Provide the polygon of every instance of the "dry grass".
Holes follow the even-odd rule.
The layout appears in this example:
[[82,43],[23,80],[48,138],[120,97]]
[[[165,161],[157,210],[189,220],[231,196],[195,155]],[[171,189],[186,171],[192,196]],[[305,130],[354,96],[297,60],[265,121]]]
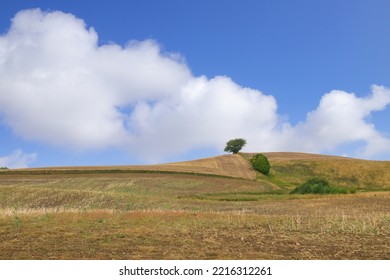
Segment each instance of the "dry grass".
[[92,166],[70,167],[57,167],[43,168],[23,169],[19,171],[45,171],[49,170],[58,171],[76,170],[85,171],[111,171],[115,170],[124,171],[155,171],[185,173],[205,174],[225,176],[248,179],[256,179],[256,174],[252,169],[248,162],[244,158],[239,155],[223,155],[214,157],[196,160],[181,162],[153,165],[139,165],[117,166]]
[[271,174],[267,177],[258,176],[253,170],[247,160],[255,154],[247,153],[243,153],[239,155],[226,155],[209,158],[190,161],[155,165],[113,166],[96,166],[43,168],[25,169],[19,171],[26,172],[37,172],[41,171],[48,172],[94,172],[103,172],[107,173],[114,172],[165,172],[197,174],[201,175],[206,174],[216,176],[223,176],[253,180],[255,179],[272,184],[274,188],[291,189],[306,180],[313,177],[320,177],[328,179],[332,184],[343,187],[370,190],[390,190],[390,161],[371,161],[341,157],[320,155],[316,154],[294,153],[264,153],[269,158],[271,165]]
[[[273,176],[277,179],[279,184],[289,186],[293,186],[299,184],[308,179],[314,177],[321,177],[326,179],[331,183],[338,186],[354,188],[365,190],[390,190],[390,161],[373,161],[332,156],[298,153],[266,153],[270,161],[272,167],[271,171]],[[251,156],[248,153],[246,157]]]
[[226,155],[210,158],[192,161],[176,163],[172,163],[161,166],[168,169],[176,171],[178,170],[183,171],[190,170],[193,172],[209,174],[215,174],[248,179],[256,179],[256,174],[251,167],[247,160],[245,160],[242,156],[235,154],[237,155]]
[[334,213],[333,216],[301,216],[297,215],[275,216],[260,215],[236,212],[202,213],[159,211],[119,213],[112,213],[97,210],[91,212],[18,214],[0,218],[0,259],[390,259],[390,216],[382,213],[375,216],[345,216]]
[[151,173],[107,174],[79,174],[75,175],[69,174],[57,175],[13,175],[0,177],[0,196],[1,208],[24,209],[58,208],[73,209],[113,209],[123,211],[152,209],[179,210],[203,210],[207,211],[217,207],[212,203],[207,205],[201,204],[190,197],[207,193],[246,192],[263,192],[271,189],[270,185],[260,185],[255,181],[249,180],[189,175],[155,174]]
[[[94,169],[92,173],[14,173],[0,172],[0,259],[390,259],[390,198],[388,172],[388,162],[374,162],[301,154],[275,154],[267,154],[274,169],[269,177],[258,175],[255,181],[247,168],[247,163],[241,155],[219,157],[197,161],[156,166],[150,168],[183,173],[147,173],[141,172],[109,173],[105,167]],[[349,184],[356,180],[360,193],[346,195],[290,195],[287,191],[297,182],[321,173],[334,183]],[[193,175],[186,172],[216,174],[241,178],[234,178]]]

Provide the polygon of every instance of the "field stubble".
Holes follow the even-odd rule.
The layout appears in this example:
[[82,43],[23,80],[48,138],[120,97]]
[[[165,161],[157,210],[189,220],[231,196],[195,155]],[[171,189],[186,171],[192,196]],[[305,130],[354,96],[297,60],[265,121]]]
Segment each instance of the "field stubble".
[[274,170],[269,181],[262,177],[255,180],[183,174],[146,173],[40,174],[1,174],[0,179],[0,259],[390,259],[390,193],[383,188],[379,191],[344,195],[290,195],[275,187],[273,180],[280,180],[291,185],[291,173],[280,174]]
[[0,217],[1,236],[0,249],[2,259],[388,259],[390,255],[390,218],[388,214],[364,215],[357,213],[350,215],[335,213],[331,215],[276,215],[272,216],[253,214],[242,212],[213,212],[158,211],[114,212],[97,210],[82,212],[31,213],[27,214],[17,213]]

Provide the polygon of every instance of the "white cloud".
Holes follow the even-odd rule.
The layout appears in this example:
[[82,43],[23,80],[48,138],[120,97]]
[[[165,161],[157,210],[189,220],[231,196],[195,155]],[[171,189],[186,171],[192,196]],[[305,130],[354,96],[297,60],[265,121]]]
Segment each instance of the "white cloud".
[[313,151],[320,152],[325,150],[330,151],[334,150],[340,145],[362,141],[366,144],[360,151],[356,151],[356,156],[369,157],[383,153],[390,153],[389,139],[385,138],[375,128],[374,124],[369,122],[368,119],[372,112],[382,110],[390,103],[390,90],[384,87],[378,86],[373,86],[371,95],[361,98],[352,93],[335,90],[323,96],[317,109],[308,113],[305,122],[300,123],[294,127],[286,125],[282,131],[282,139],[286,139],[282,145],[287,146],[291,145],[297,149],[305,151]]
[[227,140],[237,137],[247,138],[247,150],[258,151],[296,150],[315,152],[335,150],[340,145],[357,141],[363,141],[361,156],[372,156],[389,151],[389,139],[381,135],[367,119],[373,111],[383,110],[390,101],[389,89],[374,85],[372,94],[365,98],[358,98],[354,94],[341,91],[333,91],[323,96],[317,109],[309,113],[305,121],[295,126],[282,122],[277,112],[277,102],[273,96],[265,95],[257,90],[242,87],[227,77],[219,76],[213,78],[195,77],[178,54],[163,53],[156,42],[149,40],[140,42],[131,40],[125,47],[113,44],[99,46],[97,32],[72,15],[59,12],[45,13],[37,9],[21,11],[15,16],[8,32],[0,37],[0,112],[4,117],[3,121],[20,137],[62,147],[84,150],[111,147],[127,150],[147,160],[158,161],[170,156],[188,152],[195,149],[214,148],[222,151]]
[[36,160],[37,154],[34,153],[30,154],[24,154],[22,150],[18,149],[18,150],[13,151],[13,153],[7,156],[0,157],[0,167],[17,168],[25,168],[29,166],[29,164]]
[[[247,137],[258,138],[275,126],[278,117],[276,113],[276,100],[271,96],[266,96],[255,90],[240,87],[226,77],[216,77],[209,80],[203,76],[191,80],[183,87],[175,102],[161,102],[151,105],[145,103],[138,105],[129,120],[129,126],[141,132],[133,137],[139,146],[140,149],[149,156],[183,152],[191,148],[208,147],[214,147],[222,150],[226,140],[241,135]],[[143,146],[148,147],[146,151]]]

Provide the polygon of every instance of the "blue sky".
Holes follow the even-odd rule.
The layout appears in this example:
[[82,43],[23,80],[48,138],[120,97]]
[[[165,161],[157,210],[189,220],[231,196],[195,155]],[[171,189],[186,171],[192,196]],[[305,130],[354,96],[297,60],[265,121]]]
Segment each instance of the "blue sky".
[[239,137],[248,139],[247,151],[299,151],[332,154],[374,159],[390,159],[390,128],[388,124],[390,96],[390,30],[390,1],[113,1],[7,1],[0,4],[0,83],[0,164],[13,167],[28,166],[128,164],[184,160],[221,154],[227,139]]

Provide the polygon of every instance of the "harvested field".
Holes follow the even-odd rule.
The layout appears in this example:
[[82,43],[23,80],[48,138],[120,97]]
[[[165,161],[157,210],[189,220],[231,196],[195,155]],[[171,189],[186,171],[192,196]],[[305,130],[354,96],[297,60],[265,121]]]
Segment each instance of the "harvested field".
[[22,171],[29,171],[33,172],[50,170],[55,171],[122,171],[124,172],[129,171],[152,171],[156,172],[160,171],[164,172],[187,173],[204,174],[215,175],[248,179],[256,179],[256,174],[252,169],[248,161],[239,155],[223,155],[215,157],[196,160],[183,162],[171,163],[155,165],[139,165],[117,166],[92,166],[70,167],[64,167],[24,169]]
[[[286,211],[303,202],[290,206],[287,200],[283,204],[279,204],[274,213],[271,208],[266,215],[235,211],[207,212],[154,210],[148,211],[112,212],[103,210],[63,212],[35,212],[30,213],[18,212],[2,215],[0,219],[1,237],[0,247],[2,259],[390,259],[390,217],[388,213],[365,213],[366,207],[347,213],[340,209],[331,209],[330,203],[322,210],[293,214]],[[312,202],[309,198],[307,207],[310,208]]]
[[[121,172],[107,167],[83,168],[32,169],[16,171],[1,171],[0,176],[0,259],[390,259],[390,189],[385,170],[389,163],[296,154],[270,154],[269,158],[272,168],[269,177],[254,173],[245,159],[249,154],[219,157],[195,161],[152,166],[148,166],[150,172],[145,172],[145,166],[125,167]],[[332,182],[353,182],[352,178],[340,181],[339,173],[345,176],[357,176],[357,193],[344,195],[292,195],[288,193],[295,184],[314,174],[324,176]],[[371,184],[365,185],[366,179],[372,168],[376,169]],[[358,175],[350,170],[361,170]]]

